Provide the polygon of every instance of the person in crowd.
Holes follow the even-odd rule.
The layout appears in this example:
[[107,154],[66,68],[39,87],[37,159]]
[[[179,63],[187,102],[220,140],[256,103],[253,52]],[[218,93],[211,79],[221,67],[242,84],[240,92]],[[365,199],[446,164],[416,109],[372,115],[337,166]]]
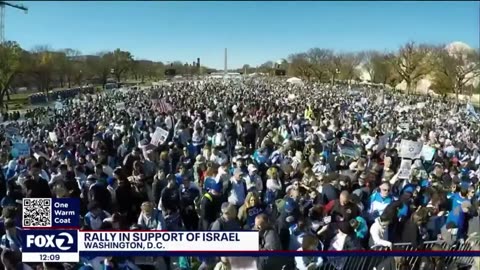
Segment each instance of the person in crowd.
[[[320,269],[323,264],[323,258],[318,256],[295,256],[295,263],[297,270],[315,270]],[[319,240],[315,235],[311,234],[306,234],[303,238],[301,246],[297,251],[317,251],[320,244]]]
[[401,234],[401,242],[407,243],[411,244],[413,248],[422,248],[425,238],[424,239],[426,232],[425,228],[427,215],[428,215],[425,208],[422,208],[413,213],[410,219],[406,221],[405,225]]
[[191,182],[191,178],[187,177],[183,178],[183,183],[180,187],[180,205],[181,217],[186,229],[190,231],[194,231],[198,229],[199,219],[196,211],[195,210],[195,201],[199,199],[200,193],[199,187],[195,186],[195,184]]
[[[268,220],[268,216],[264,214],[259,214],[255,219],[255,225],[254,229],[258,230],[260,235],[260,250],[272,251],[277,250],[281,250],[282,246],[278,235]],[[270,257],[260,257],[257,263],[258,269],[293,269],[294,261],[287,257],[280,258]]]
[[370,197],[368,213],[370,214],[370,220],[374,220],[378,217],[381,216],[386,207],[393,202],[393,198],[390,192],[390,184],[387,182],[383,182],[379,187],[378,191],[373,193]]
[[12,219],[8,219],[4,221],[5,233],[1,238],[0,241],[0,246],[2,249],[6,249],[11,250],[11,251],[20,253],[22,248],[22,243],[21,236],[19,230],[20,229],[15,226],[15,221]]
[[370,237],[369,246],[382,246],[390,248],[392,248],[393,244],[389,241],[388,228],[390,221],[389,217],[386,215],[380,215],[382,216],[376,218],[374,223],[370,228]]
[[254,192],[248,192],[243,205],[239,208],[238,213],[238,219],[243,228],[249,229],[253,228],[256,216],[264,211],[264,208],[260,200],[258,193]]
[[157,209],[154,208],[154,204],[148,201],[141,204],[141,212],[138,218],[138,220],[137,224],[141,229],[148,230],[156,230],[154,229],[164,230],[166,227],[166,223],[162,213]]
[[210,229],[216,231],[236,231],[241,230],[241,226],[237,218],[237,211],[235,205],[226,202],[222,204],[221,208],[222,216],[221,216],[214,221]]
[[207,193],[204,194],[200,200],[200,204],[199,208],[200,212],[199,217],[200,215],[200,228],[203,230],[210,230],[211,226],[218,218],[222,203],[222,185],[218,183],[209,189]]
[[13,251],[9,249],[3,249],[1,255],[1,261],[4,267],[4,269],[9,270],[32,270],[34,269],[27,264],[22,262],[21,253],[18,253]]
[[240,208],[243,204],[245,200],[247,193],[247,187],[243,172],[240,168],[236,168],[234,172],[234,174],[228,185],[227,191],[228,197],[228,202],[235,206],[235,207]]
[[88,206],[88,214],[87,212],[84,218],[85,225],[88,229],[93,230],[100,230],[105,219],[111,217],[110,213],[109,213],[101,208],[100,204],[94,201],[92,201]]

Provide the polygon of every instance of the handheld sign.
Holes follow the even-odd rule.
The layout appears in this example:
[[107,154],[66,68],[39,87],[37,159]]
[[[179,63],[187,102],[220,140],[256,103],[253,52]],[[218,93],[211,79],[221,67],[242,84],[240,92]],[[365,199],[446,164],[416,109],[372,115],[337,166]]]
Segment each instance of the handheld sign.
[[402,140],[400,146],[400,152],[399,156],[403,158],[414,159],[415,159],[419,158],[422,151],[423,146],[423,142],[416,142],[408,140]]
[[51,142],[57,142],[58,140],[58,138],[55,132],[49,132],[49,138]]
[[26,143],[14,143],[12,149],[11,153],[14,158],[26,157],[30,156],[30,148],[28,144]]
[[411,174],[411,170],[412,162],[411,160],[403,159],[400,166],[398,175],[398,179],[409,179]]
[[127,109],[126,108],[125,102],[118,102],[120,103],[116,103],[116,109],[120,111],[123,110]]
[[169,133],[165,130],[159,127],[157,127],[155,132],[153,135],[151,140],[151,144],[158,146],[159,144],[163,144],[167,138]]

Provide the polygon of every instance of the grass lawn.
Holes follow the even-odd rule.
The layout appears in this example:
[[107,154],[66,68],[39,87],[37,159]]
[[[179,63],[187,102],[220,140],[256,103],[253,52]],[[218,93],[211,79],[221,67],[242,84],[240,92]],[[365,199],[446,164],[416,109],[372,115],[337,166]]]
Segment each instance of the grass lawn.
[[10,97],[10,101],[7,100],[7,96],[4,97],[4,102],[6,102],[7,103],[10,110],[16,110],[25,109],[30,105],[29,103],[28,96],[33,93],[19,93],[17,94],[12,94]]

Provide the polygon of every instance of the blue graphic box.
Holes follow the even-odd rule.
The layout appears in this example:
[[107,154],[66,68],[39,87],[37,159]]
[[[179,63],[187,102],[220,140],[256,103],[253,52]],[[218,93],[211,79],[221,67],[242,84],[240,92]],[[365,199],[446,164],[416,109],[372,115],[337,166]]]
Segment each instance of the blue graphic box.
[[78,252],[78,232],[75,230],[38,230],[23,230],[21,234],[22,248],[22,253],[55,253]]
[[80,227],[80,200],[72,198],[52,198],[52,227]]

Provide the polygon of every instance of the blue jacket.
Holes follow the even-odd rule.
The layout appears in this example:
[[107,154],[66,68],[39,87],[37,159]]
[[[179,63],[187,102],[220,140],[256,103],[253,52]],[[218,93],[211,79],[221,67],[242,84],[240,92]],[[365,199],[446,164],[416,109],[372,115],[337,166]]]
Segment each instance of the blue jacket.
[[365,219],[359,216],[355,218],[359,224],[359,225],[355,231],[358,239],[365,239],[366,235],[367,236],[369,229],[369,228]]
[[464,237],[466,232],[464,231],[465,225],[465,214],[462,210],[461,206],[457,206],[457,207],[451,210],[447,218],[446,224],[453,222],[458,230],[457,236],[459,239]]
[[393,197],[390,195],[384,198],[383,198],[379,192],[374,192],[370,197],[369,204],[369,208],[368,212],[370,217],[370,220],[374,220],[381,215],[387,206],[393,202]]

